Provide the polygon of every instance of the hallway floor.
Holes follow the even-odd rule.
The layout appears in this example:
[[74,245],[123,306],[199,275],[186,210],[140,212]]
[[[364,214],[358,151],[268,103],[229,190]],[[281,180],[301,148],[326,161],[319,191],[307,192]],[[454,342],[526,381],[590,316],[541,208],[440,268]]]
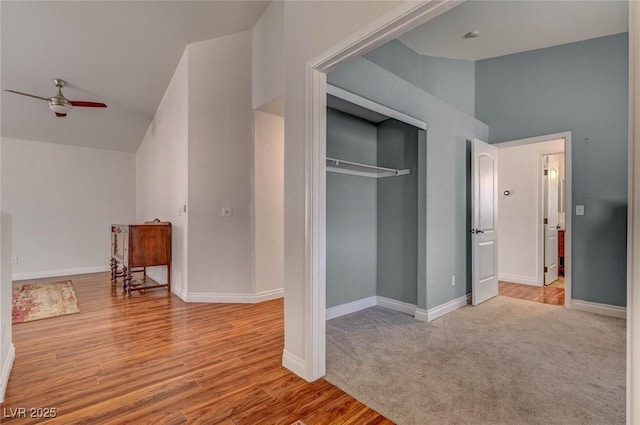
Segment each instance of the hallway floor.
[[499,294],[504,296],[531,301],[554,305],[563,306],[565,298],[564,277],[560,276],[558,280],[547,286],[540,287],[536,286],[500,281],[499,284]]

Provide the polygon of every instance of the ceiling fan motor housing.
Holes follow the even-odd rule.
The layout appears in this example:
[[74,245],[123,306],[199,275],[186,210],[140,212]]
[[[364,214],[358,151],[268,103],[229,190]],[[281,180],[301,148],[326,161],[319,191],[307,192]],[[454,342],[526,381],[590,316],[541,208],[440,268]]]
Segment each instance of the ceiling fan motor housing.
[[73,107],[70,101],[63,97],[59,96],[54,96],[49,99],[49,108],[54,112],[64,114],[68,113]]

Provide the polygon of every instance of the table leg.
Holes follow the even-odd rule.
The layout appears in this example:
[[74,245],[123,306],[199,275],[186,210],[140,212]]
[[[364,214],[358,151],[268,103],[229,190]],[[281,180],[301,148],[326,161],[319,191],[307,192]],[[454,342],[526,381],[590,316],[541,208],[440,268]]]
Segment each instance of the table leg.
[[168,295],[172,294],[171,293],[171,264],[170,262],[167,266],[167,287]]
[[124,289],[125,295],[130,296],[131,296],[132,276],[132,272],[130,268],[124,267]]
[[115,286],[117,281],[117,261],[113,258],[112,257],[110,261],[111,275],[111,280],[112,286]]

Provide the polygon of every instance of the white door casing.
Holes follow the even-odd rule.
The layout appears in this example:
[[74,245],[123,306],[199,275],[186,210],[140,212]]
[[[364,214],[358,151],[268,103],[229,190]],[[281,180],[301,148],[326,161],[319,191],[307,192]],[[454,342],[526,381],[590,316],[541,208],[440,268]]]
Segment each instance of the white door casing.
[[498,210],[497,206],[498,148],[475,138],[472,143],[472,231],[472,304],[477,305],[498,295],[498,285],[497,216]]
[[544,258],[544,284],[549,285],[558,279],[558,233],[559,217],[558,210],[559,188],[559,161],[557,155],[549,155],[544,157]]

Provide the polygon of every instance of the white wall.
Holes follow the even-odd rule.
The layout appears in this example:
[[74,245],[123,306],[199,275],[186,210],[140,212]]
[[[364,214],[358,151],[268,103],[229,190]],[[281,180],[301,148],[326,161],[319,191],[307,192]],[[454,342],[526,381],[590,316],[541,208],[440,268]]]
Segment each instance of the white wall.
[[129,223],[135,218],[135,157],[133,153],[119,152],[6,138],[2,138],[2,204],[4,211],[12,214],[13,228],[12,255],[18,257],[19,263],[13,266],[13,279],[42,277],[107,270],[110,256],[110,225],[114,223]]
[[255,289],[257,293],[283,288],[284,284],[284,174],[284,119],[278,116],[258,111],[254,112],[255,151],[254,182],[254,230],[255,252]]
[[[188,58],[185,52],[179,63],[143,140],[136,154],[136,222],[143,222],[158,218],[172,223],[172,291],[184,297],[187,290],[187,246],[186,242],[188,222],[186,213],[180,212],[180,208],[188,204],[188,111]],[[166,266],[148,269],[149,276],[161,282],[166,282]]]
[[[187,47],[189,58],[188,72],[189,88],[189,145],[188,149],[189,187],[189,232],[188,245],[189,301],[215,301],[215,294],[253,293],[253,231],[252,227],[253,207],[253,111],[251,107],[251,30],[231,35],[193,44]],[[223,207],[233,208],[232,217],[222,217],[221,212]]]
[[[4,401],[4,396],[11,369],[15,355],[15,348],[12,342],[12,285],[11,246],[12,242],[11,233],[12,227],[10,215],[2,210],[2,201],[0,197],[0,402]],[[0,144],[0,159],[1,161],[3,148]],[[0,186],[1,188],[2,177],[0,172]]]
[[[541,244],[542,220],[540,204],[543,189],[541,183],[542,155],[563,152],[564,148],[564,139],[546,142],[509,147],[499,148],[498,194],[498,230],[498,257],[499,279],[511,282],[541,286],[543,285],[543,267],[541,254]],[[504,190],[509,190],[510,196],[503,195]]]
[[284,94],[284,1],[273,1],[265,11],[262,16],[252,30],[252,42],[253,46],[252,61],[252,107],[256,109]]
[[398,5],[394,2],[361,1],[357,2],[286,2],[284,6],[285,62],[285,187],[284,191],[285,207],[285,345],[286,366],[303,375],[302,369],[307,368],[310,354],[305,351],[305,339],[308,335],[310,313],[307,302],[308,298],[305,234],[306,201],[305,186],[305,98],[306,94],[305,77],[305,63],[339,41]]
[[2,212],[0,217],[0,402],[4,401],[4,396],[10,372],[15,356],[15,348],[12,342],[12,291],[11,264],[10,260],[11,254],[11,218],[9,214]]

